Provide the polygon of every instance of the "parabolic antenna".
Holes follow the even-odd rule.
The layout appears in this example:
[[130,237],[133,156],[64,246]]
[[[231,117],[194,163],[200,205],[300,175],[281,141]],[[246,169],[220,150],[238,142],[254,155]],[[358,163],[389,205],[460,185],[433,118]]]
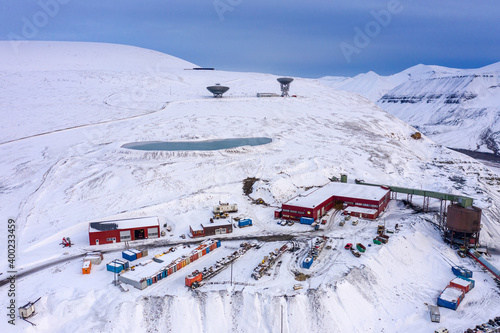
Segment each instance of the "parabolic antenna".
[[282,78],[278,78],[277,80],[280,84],[281,85],[282,97],[289,96],[288,93],[290,85],[290,84],[294,79],[292,78],[288,78],[284,77]]
[[215,98],[221,98],[223,94],[229,90],[229,87],[223,86],[219,85],[221,84],[216,84],[215,86],[211,86],[207,87],[208,90],[212,93],[213,93]]

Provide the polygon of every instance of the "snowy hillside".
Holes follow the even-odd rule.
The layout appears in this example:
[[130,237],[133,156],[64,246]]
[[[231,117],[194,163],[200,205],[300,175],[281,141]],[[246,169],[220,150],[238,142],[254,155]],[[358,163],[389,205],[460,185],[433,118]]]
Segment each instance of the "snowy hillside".
[[500,62],[478,69],[459,70],[437,66],[417,65],[402,72],[391,76],[384,77],[371,72],[351,78],[336,79],[329,77],[322,78],[320,82],[340,90],[356,92],[377,103],[380,107],[417,128],[437,142],[449,147],[497,153],[500,151],[500,129],[498,120],[500,96],[499,78],[500,74]]
[[[359,225],[339,226],[340,216],[329,213],[327,226],[316,232],[306,225],[278,226],[273,213],[283,202],[342,173],[372,182],[473,196],[475,205],[483,209],[481,242],[491,248],[491,262],[500,267],[500,214],[499,175],[478,162],[442,147],[424,136],[420,141],[410,138],[415,129],[357,94],[332,89],[315,80],[295,78],[290,89],[295,98],[256,98],[258,92],[280,92],[276,77],[268,74],[185,70],[197,66],[168,55],[128,46],[91,43],[31,42],[20,47],[20,54],[13,54],[7,42],[0,42],[0,50],[5,56],[0,68],[1,91],[0,180],[0,216],[16,220],[16,306],[41,298],[37,305],[36,328],[17,318],[15,331],[33,332],[279,332],[283,322],[283,332],[428,332],[445,325],[452,332],[465,330],[498,315],[500,292],[490,275],[480,270],[470,259],[462,259],[443,242],[436,224],[439,201],[431,199],[430,213],[418,213],[394,199],[379,221],[360,220]],[[112,284],[113,274],[106,271],[105,263],[120,257],[124,244],[89,246],[88,222],[127,217],[158,216],[162,227],[166,223],[174,228],[158,240],[137,241],[132,246],[149,248],[150,255],[159,254],[176,244],[178,250],[165,256],[170,261],[190,251],[180,235],[189,233],[189,226],[208,222],[212,207],[220,201],[239,204],[238,216],[253,219],[254,225],[220,237],[223,246],[190,266],[142,291],[134,288],[124,293]],[[430,323],[426,304],[433,304],[452,277],[449,260],[474,270],[476,286],[456,311],[441,309],[442,323]],[[182,141],[264,137],[273,139],[270,144],[211,151],[143,151],[121,148],[126,143],[149,141]],[[241,242],[233,237],[247,237],[263,247],[251,250],[234,264],[232,283],[229,269],[211,280],[215,283],[190,292],[184,285],[184,277],[195,269],[201,270],[238,249]],[[279,265],[259,281],[250,278],[253,268],[270,252],[284,244],[292,235],[301,247],[298,252],[284,254]],[[324,250],[309,270],[300,268],[313,236],[328,236],[331,249]],[[403,226],[384,247],[371,243],[379,222],[393,228],[396,223]],[[105,250],[103,264],[94,266],[90,275],[82,275],[82,254],[90,250]],[[346,242],[372,244],[360,259],[343,249]],[[205,88],[216,83],[231,87],[222,99],[214,99]],[[249,197],[243,193],[243,181],[249,177],[258,178]],[[1,254],[0,279],[8,275],[7,257]],[[71,237],[74,247],[60,248],[61,237]],[[0,323],[1,333],[13,330],[4,318]],[[311,275],[304,282],[295,280],[296,272]],[[0,305],[5,310],[10,300],[2,295]],[[0,286],[0,293],[7,296],[8,284]],[[261,197],[269,206],[252,203]],[[7,244],[7,235],[2,233],[1,244]],[[422,198],[414,198],[414,203],[420,206]],[[304,289],[292,289],[299,282]]]

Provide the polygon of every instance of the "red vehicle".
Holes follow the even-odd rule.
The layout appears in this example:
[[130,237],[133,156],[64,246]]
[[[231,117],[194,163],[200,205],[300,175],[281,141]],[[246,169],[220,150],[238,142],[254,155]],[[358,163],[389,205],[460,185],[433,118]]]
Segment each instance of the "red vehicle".
[[353,244],[351,243],[347,243],[344,248],[347,250],[350,250],[352,248]]
[[328,222],[326,220],[322,220],[321,224],[324,225]]

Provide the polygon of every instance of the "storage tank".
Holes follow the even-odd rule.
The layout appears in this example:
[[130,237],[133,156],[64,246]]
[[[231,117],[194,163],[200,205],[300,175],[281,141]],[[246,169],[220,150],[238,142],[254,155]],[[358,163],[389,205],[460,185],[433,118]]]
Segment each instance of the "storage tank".
[[465,208],[455,204],[448,206],[446,226],[448,229],[459,232],[474,233],[480,231],[481,221],[481,209],[477,207],[472,206]]

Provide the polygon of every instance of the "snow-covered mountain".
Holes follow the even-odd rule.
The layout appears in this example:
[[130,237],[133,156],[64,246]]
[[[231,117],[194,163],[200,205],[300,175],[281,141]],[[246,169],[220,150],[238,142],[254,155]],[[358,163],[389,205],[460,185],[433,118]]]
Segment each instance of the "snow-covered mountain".
[[[314,80],[295,78],[290,91],[298,98],[256,98],[257,92],[279,92],[277,77],[269,74],[185,70],[197,66],[169,55],[133,47],[94,43],[36,42],[23,43],[16,54],[7,42],[1,42],[0,83],[1,130],[0,139],[0,216],[16,220],[16,247],[15,268],[21,276],[16,281],[17,307],[40,297],[34,327],[17,319],[15,330],[30,332],[275,332],[299,332],[429,332],[437,327],[429,319],[426,303],[433,303],[452,277],[449,260],[474,269],[477,283],[457,311],[441,309],[442,323],[452,331],[466,330],[499,314],[500,294],[490,275],[478,270],[470,259],[462,259],[444,243],[434,224],[440,202],[431,200],[431,212],[418,214],[394,199],[382,217],[387,226],[401,225],[401,232],[392,235],[387,246],[370,246],[360,259],[342,249],[347,242],[371,244],[378,221],[360,221],[359,225],[338,226],[339,216],[331,214],[323,230],[315,234],[307,225],[279,226],[274,219],[274,210],[283,202],[342,173],[371,182],[427,189],[472,196],[475,205],[483,209],[481,242],[490,246],[493,264],[500,265],[498,241],[500,237],[499,176],[479,162],[438,145],[425,136],[420,140],[410,138],[415,129],[357,94],[333,89]],[[238,216],[251,218],[255,225],[221,237],[223,246],[179,272],[142,291],[133,288],[125,294],[112,284],[113,274],[106,271],[105,263],[121,256],[124,244],[88,246],[88,222],[122,217],[159,216],[163,232],[165,222],[174,229],[158,240],[137,241],[133,247],[149,246],[150,255],[159,254],[178,242],[177,251],[161,258],[171,260],[190,251],[179,236],[188,233],[190,226],[209,221],[212,206],[220,201],[239,204]],[[186,141],[269,136],[270,144],[213,151],[143,151],[121,148],[124,143],[148,141]],[[183,285],[186,274],[208,266],[239,248],[240,242],[230,237],[276,237],[276,241],[262,241],[262,248],[252,250],[234,264],[232,277],[228,269],[211,280],[216,283],[191,292]],[[282,256],[282,264],[257,282],[250,277],[252,270],[268,253],[281,246],[289,235],[294,235],[302,250]],[[331,249],[325,250],[308,271],[301,266],[313,234],[329,236]],[[104,250],[104,264],[93,266],[91,275],[82,275],[80,254],[97,249]],[[214,99],[205,88],[218,82],[231,88],[222,99]],[[258,179],[249,198],[242,192],[243,181],[250,176]],[[0,281],[8,274],[7,250],[0,253]],[[7,284],[0,287],[0,306],[5,310],[10,301]],[[293,290],[296,273],[308,274],[301,290]],[[62,250],[59,242],[69,235],[75,246]],[[5,319],[0,322],[0,332],[10,332],[13,328]],[[262,198],[269,206],[255,205],[251,199]],[[1,244],[7,244],[7,232],[0,233]]]
[[437,142],[449,147],[496,153],[500,153],[500,89],[500,62],[477,69],[460,70],[436,66],[417,65],[397,74],[385,77],[372,72],[361,74],[353,78],[343,78],[337,79],[330,77],[323,77],[320,81],[334,88],[358,93],[375,102],[383,109],[414,126]]

